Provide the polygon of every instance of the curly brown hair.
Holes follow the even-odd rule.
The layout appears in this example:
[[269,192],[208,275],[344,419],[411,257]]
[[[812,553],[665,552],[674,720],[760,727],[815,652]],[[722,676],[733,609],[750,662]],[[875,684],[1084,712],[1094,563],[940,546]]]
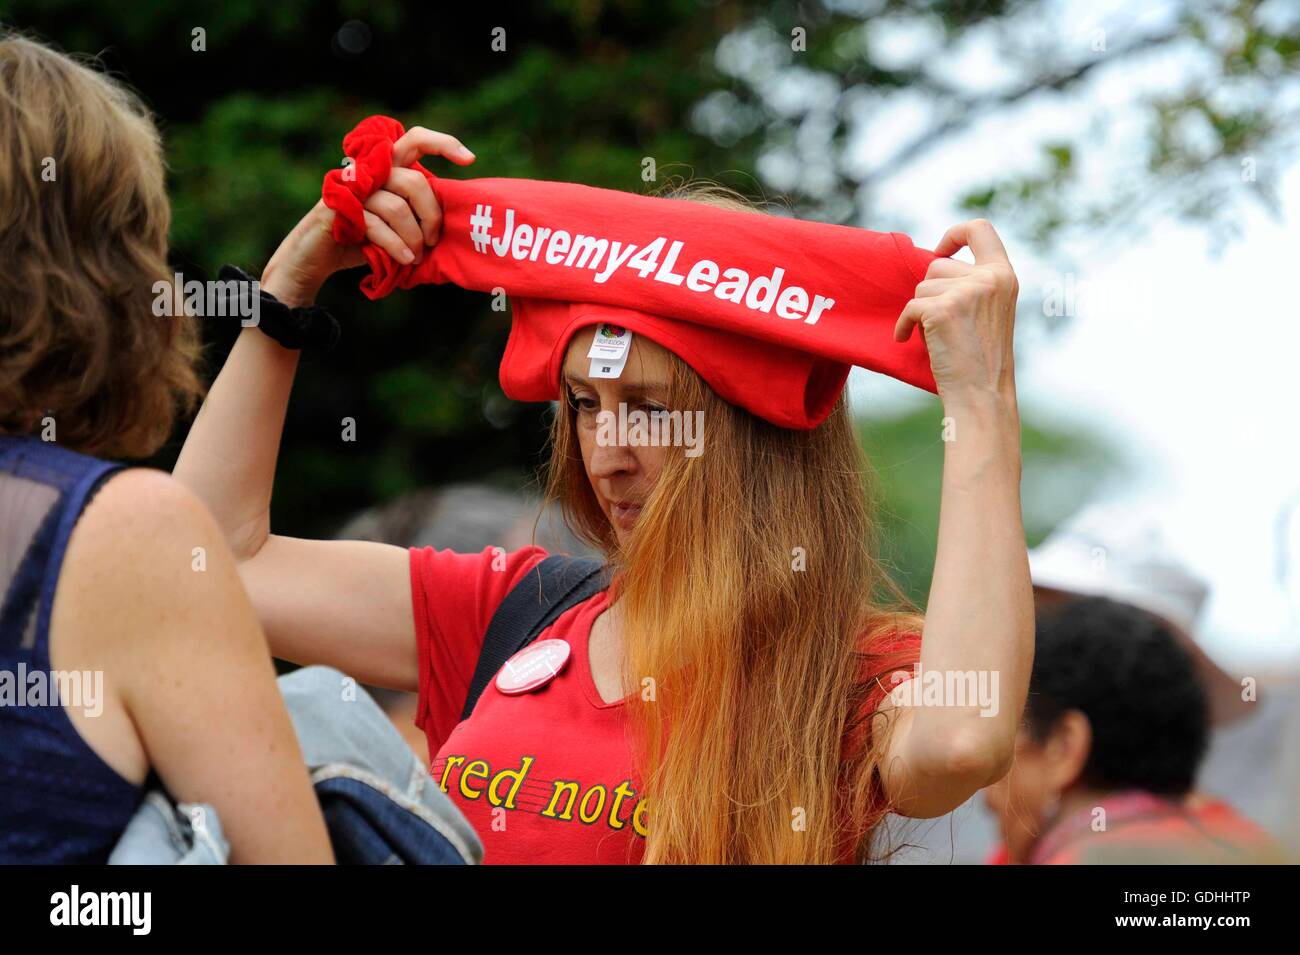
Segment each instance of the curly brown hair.
[[147,109],[133,92],[104,74],[26,37],[0,34],[0,139],[6,154],[0,165],[0,346],[0,433],[35,434],[51,416],[58,444],[84,453],[133,458],[148,457],[168,438],[178,410],[190,411],[203,391],[194,367],[199,350],[198,332],[191,317],[154,315],[155,284],[173,281],[166,255],[170,213],[159,133]]

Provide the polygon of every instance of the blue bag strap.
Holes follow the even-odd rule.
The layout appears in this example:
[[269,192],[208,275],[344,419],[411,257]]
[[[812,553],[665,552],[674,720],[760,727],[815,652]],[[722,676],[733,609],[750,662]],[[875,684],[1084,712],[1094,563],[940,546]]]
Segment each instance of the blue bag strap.
[[606,566],[600,559],[552,555],[544,559],[511,589],[499,605],[489,624],[461,716],[462,720],[468,718],[483,691],[509,658],[529,644],[565,611],[610,586]]

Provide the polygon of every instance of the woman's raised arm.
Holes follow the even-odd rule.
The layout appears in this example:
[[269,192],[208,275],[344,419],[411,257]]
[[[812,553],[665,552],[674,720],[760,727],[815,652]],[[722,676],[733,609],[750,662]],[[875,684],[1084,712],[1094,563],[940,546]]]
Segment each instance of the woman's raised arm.
[[1014,375],[1013,335],[1018,283],[1001,241],[988,220],[974,220],[948,230],[935,252],[945,257],[969,245],[976,264],[937,258],[899,318],[895,339],[903,340],[920,324],[943,403],[945,452],[936,561],[927,609],[920,659],[922,673],[943,676],[943,687],[984,688],[962,700],[945,698],[940,705],[903,705],[884,774],[890,795],[908,816],[931,817],[951,811],[984,786],[1002,777],[1010,767],[1016,731],[1027,696],[1034,646],[1033,598],[1020,504],[1020,431]]
[[[274,655],[296,662],[330,664],[368,683],[413,690],[418,686],[415,636],[406,549],[378,543],[298,540],[270,534],[270,509],[277,457],[298,355],[251,326],[241,333],[198,414],[173,471],[175,477],[198,495],[214,515],[238,562],[239,570]],[[291,307],[311,304],[324,281],[335,271],[364,263],[359,247],[340,247],[330,234],[333,213],[319,202],[286,237],[264,270],[260,287]],[[441,215],[429,184],[414,170],[395,168],[389,183],[366,203],[367,238],[404,261],[417,261],[438,238]],[[453,137],[439,136],[420,152],[438,151],[461,164],[472,160]]]

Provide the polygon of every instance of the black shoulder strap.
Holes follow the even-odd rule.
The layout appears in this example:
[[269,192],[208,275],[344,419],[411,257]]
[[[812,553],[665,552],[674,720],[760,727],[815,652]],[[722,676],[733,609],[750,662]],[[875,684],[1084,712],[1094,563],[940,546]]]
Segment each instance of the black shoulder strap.
[[605,565],[598,559],[553,555],[544,559],[505,596],[489,624],[461,716],[462,720],[468,718],[482,692],[510,657],[529,644],[563,612],[607,587],[609,583]]

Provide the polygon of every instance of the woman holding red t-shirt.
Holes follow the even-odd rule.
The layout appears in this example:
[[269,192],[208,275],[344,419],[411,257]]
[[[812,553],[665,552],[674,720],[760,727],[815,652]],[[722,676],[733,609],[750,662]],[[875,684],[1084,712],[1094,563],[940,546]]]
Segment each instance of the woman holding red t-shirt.
[[[554,422],[548,490],[574,529],[603,553],[616,572],[612,586],[563,613],[541,636],[567,642],[571,657],[558,675],[534,692],[507,693],[490,683],[467,720],[459,719],[488,623],[503,599],[547,554],[538,547],[470,554],[353,542],[294,540],[269,533],[269,510],[279,439],[298,356],[252,328],[243,330],[193,426],[174,473],[203,497],[225,529],[274,654],[299,663],[328,663],[367,683],[419,691],[419,723],[429,738],[433,778],[472,821],[485,843],[485,862],[719,863],[863,861],[875,855],[871,837],[886,812],[928,818],[946,813],[1008,770],[1032,661],[1033,605],[1019,502],[1020,452],[1012,351],[1016,280],[1001,242],[986,220],[949,229],[935,253],[944,257],[969,245],[976,264],[937,258],[899,319],[898,336],[922,327],[948,425],[935,572],[924,626],[873,556],[877,524],[862,482],[866,469],[842,394],[826,421],[808,430],[778,427],[719,397],[684,360],[644,335],[636,335],[620,378],[596,378],[587,371],[591,327],[572,335],[560,374],[564,397]],[[439,241],[441,211],[426,179],[405,166],[428,154],[467,166],[474,156],[450,135],[415,127],[394,144],[392,177],[365,202],[366,240],[406,265],[419,261]],[[308,305],[331,273],[363,263],[362,248],[334,242],[332,211],[320,203],[287,236],[263,272],[261,289],[294,306]],[[704,451],[597,441],[597,416],[627,408],[703,411]],[[997,706],[927,706],[886,695],[895,674],[919,663],[923,672],[988,671],[999,675]],[[678,197],[738,208],[737,200],[689,191]]]

